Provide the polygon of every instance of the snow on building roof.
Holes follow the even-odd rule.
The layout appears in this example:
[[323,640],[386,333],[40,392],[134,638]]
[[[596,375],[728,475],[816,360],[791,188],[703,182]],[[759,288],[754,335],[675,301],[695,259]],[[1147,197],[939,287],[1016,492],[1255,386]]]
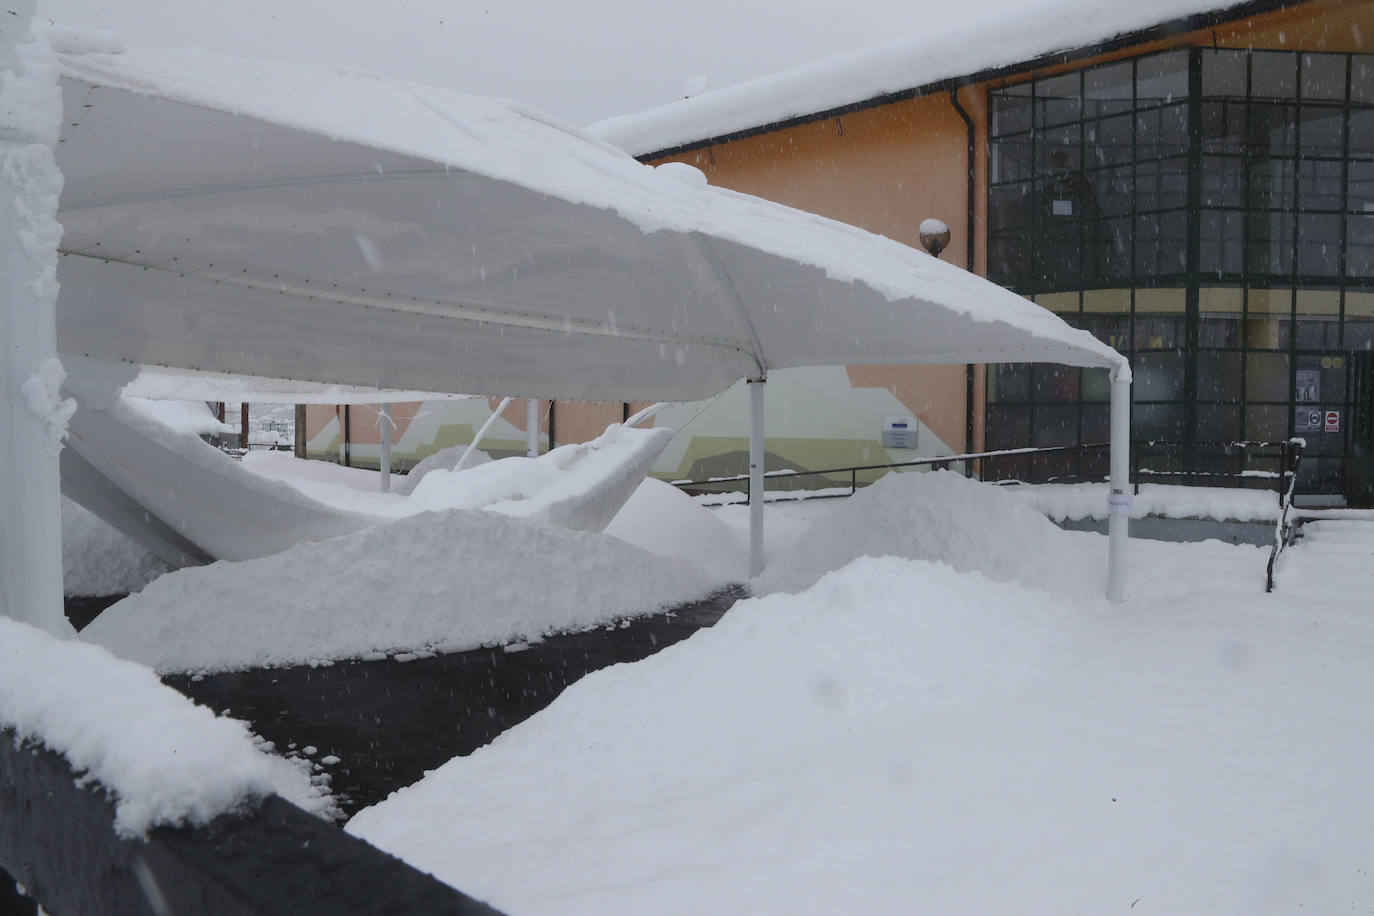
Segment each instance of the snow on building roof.
[[1274,2],[1236,3],[1232,0],[1156,0],[1147,4],[1109,0],[986,0],[979,2],[943,5],[932,14],[929,30],[639,112],[605,119],[590,126],[588,132],[636,156],[648,156],[859,104],[1040,59],[1048,55],[1098,45],[1118,37],[1207,13],[1227,12],[1222,19],[1280,5]]
[[73,50],[69,40],[58,55],[64,81],[64,128],[56,153],[63,174],[58,350],[101,360],[385,388],[611,400],[691,400],[776,368],[805,365],[1036,361],[1127,369],[1116,351],[1010,292],[904,245],[830,220],[715,187],[688,165],[651,168],[584,134],[521,106],[334,69],[185,52]]

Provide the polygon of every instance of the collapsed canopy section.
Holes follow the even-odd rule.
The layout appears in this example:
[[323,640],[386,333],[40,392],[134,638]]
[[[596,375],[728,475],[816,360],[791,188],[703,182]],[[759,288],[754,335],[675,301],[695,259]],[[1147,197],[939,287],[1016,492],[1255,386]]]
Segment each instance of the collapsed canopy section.
[[815,216],[705,185],[700,173],[682,165],[654,169],[519,106],[321,68],[175,52],[61,54],[65,125],[57,156],[64,175],[59,351],[111,361],[381,388],[613,400],[682,400],[709,396],[741,378],[796,365],[1032,361],[1115,368],[1122,358],[1094,338],[1001,288],[903,245]]

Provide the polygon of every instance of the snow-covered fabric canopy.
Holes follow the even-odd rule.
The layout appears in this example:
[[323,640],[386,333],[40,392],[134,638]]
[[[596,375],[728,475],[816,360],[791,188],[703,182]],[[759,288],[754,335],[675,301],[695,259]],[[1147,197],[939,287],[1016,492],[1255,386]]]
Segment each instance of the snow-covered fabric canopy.
[[709,186],[687,166],[652,168],[526,108],[337,70],[185,52],[114,52],[58,41],[65,117],[57,155],[63,176],[58,351],[110,361],[380,388],[612,400],[681,400],[709,396],[739,379],[798,365],[1033,361],[1104,367],[1124,365],[1118,353],[1012,293],[903,245],[822,218]]

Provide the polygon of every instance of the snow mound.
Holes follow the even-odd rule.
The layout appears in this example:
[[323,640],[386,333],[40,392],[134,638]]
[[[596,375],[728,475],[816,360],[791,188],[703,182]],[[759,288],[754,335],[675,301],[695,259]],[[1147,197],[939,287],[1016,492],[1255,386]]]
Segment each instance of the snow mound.
[[732,527],[676,487],[652,478],[643,481],[605,530],[609,534],[661,557],[691,562],[700,569],[714,571],[731,582],[744,582],[748,576],[748,533]]
[[[393,482],[392,491],[402,495],[409,495],[423,478],[433,470],[453,471],[462,457],[469,449],[469,444],[459,444],[438,450],[415,464],[406,475]],[[474,449],[465,463],[465,469],[489,463],[493,460],[486,452]]]
[[723,584],[701,572],[655,556],[604,534],[574,531],[487,512],[454,510],[418,515],[323,542],[305,542],[265,558],[181,570],[162,577],[141,592],[111,606],[80,635],[161,672],[215,671],[339,660],[377,652],[452,651],[533,638],[549,632],[581,629],[613,619],[645,614],[703,597]]
[[69,596],[102,596],[124,594],[138,590],[170,569],[168,565],[76,503],[64,497],[62,501],[63,592]]
[[[507,912],[759,912],[761,900],[790,909],[837,884],[843,894],[909,854],[909,843],[873,842],[862,860],[842,864],[847,879],[834,881],[834,844],[882,829],[891,798],[920,785],[919,722],[985,695],[1004,693],[1056,663],[1075,612],[1041,592],[919,561],[865,558],[826,576],[806,593],[740,601],[717,625],[646,660],[593,673],[565,691],[552,706],[467,758],[457,758],[350,820],[347,830]],[[904,822],[896,828],[907,838],[920,833]],[[819,910],[849,911],[839,902]]]
[[1076,533],[1062,531],[1033,509],[994,486],[978,483],[950,471],[890,474],[855,495],[817,524],[799,546],[768,565],[754,585],[754,594],[807,589],[825,573],[842,567],[859,556],[893,556],[944,562],[961,571],[974,570],[998,580],[1011,580],[1059,594],[1100,594],[1105,567],[1105,542],[1085,541]]
[[75,770],[97,780],[114,794],[116,810],[115,830],[123,837],[139,836],[158,824],[203,824],[252,800],[274,793],[319,815],[335,814],[333,804],[301,768],[268,753],[242,721],[220,717],[161,684],[149,669],[116,658],[100,647],[55,638],[31,626],[0,616],[0,727],[13,729],[19,738],[36,741],[65,756]]

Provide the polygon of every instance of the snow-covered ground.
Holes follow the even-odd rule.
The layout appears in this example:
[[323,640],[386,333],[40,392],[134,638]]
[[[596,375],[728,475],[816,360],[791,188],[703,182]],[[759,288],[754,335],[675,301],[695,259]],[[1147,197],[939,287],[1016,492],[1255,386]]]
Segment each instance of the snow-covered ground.
[[676,912],[1331,912],[1369,909],[1374,900],[1366,827],[1374,813],[1366,775],[1374,769],[1374,679],[1365,663],[1374,649],[1367,597],[1374,584],[1374,530],[1353,522],[1323,522],[1281,561],[1278,593],[1263,594],[1264,549],[1246,546],[1133,541],[1129,601],[1117,607],[1098,600],[1106,538],[1035,523],[1010,493],[935,474],[898,478],[868,506],[882,531],[903,513],[934,531],[895,540],[904,557],[844,559],[878,550],[860,523],[859,500],[775,507],[814,515],[818,526],[793,541],[795,556],[836,555],[838,567],[801,593],[779,592],[741,602],[715,627],[640,663],[606,669],[574,685],[543,713],[352,819],[349,830],[512,914]]
[[[1374,770],[1374,680],[1365,661],[1374,654],[1374,522],[1312,521],[1305,538],[1281,557],[1276,593],[1262,591],[1267,550],[1243,545],[1132,541],[1127,603],[1104,602],[1105,537],[1055,528],[1018,493],[939,472],[889,477],[851,499],[769,504],[768,570],[752,598],[740,602],[714,627],[639,663],[610,668],[579,681],[541,714],[352,819],[347,829],[511,914],[697,912],[1336,912],[1374,906],[1367,827],[1374,815],[1367,774]],[[441,542],[410,568],[422,582],[469,549],[481,560],[441,586],[447,597],[478,582],[506,582],[478,614],[422,615],[437,647],[499,608],[521,608],[531,554],[581,589],[643,601],[671,577],[703,587],[738,577],[746,550],[746,507],[706,510],[668,485],[647,481],[603,534],[560,532],[519,519],[479,515],[501,531],[468,531],[462,513],[395,523],[401,554]],[[336,553],[357,566],[372,547],[342,540],[273,570],[223,563],[278,589]],[[359,612],[331,620],[292,605],[243,629],[300,624],[377,641]],[[395,579],[382,561],[300,603],[338,610],[350,588]],[[189,589],[160,605],[170,615],[181,605],[235,605],[242,596]],[[185,653],[174,617],[146,639]],[[1186,491],[1158,498],[1171,511],[1186,509]],[[1213,494],[1198,492],[1198,515],[1215,511]],[[146,591],[172,594],[176,573]]]

